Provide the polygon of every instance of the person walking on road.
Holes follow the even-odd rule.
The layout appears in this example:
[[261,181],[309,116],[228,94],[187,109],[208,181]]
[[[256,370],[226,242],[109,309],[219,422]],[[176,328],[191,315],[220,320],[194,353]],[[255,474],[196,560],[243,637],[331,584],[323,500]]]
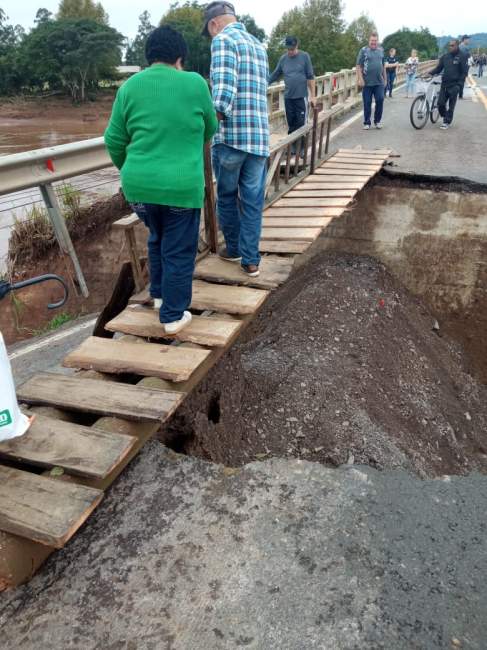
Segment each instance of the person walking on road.
[[288,126],[288,135],[305,126],[308,109],[307,101],[315,107],[316,83],[312,63],[309,54],[298,49],[298,39],[292,36],[288,36],[285,41],[287,52],[280,59],[275,70],[270,77],[269,85],[284,77],[285,87],[285,107]]
[[484,68],[487,64],[487,55],[484,53],[479,56],[478,63],[478,77],[482,79],[483,75]]
[[378,33],[374,32],[370,35],[368,46],[363,47],[358,53],[356,69],[358,85],[362,90],[364,114],[364,124],[363,128],[368,131],[371,127],[372,101],[374,97],[375,103],[374,124],[377,129],[381,129],[384,103],[385,87],[387,83],[384,52],[379,45]]
[[150,231],[148,243],[150,275],[150,293],[167,335],[175,335],[191,322],[192,283],[199,238],[200,215],[204,197],[204,174],[203,151],[204,142],[210,140],[216,131],[218,124],[207,83],[199,74],[182,71],[188,49],[183,36],[168,26],[158,28],[149,35],[146,46],[146,56],[149,67],[126,81],[117,93],[110,121],[104,136],[109,154],[115,166],[121,170],[121,178],[124,195]]
[[416,83],[417,73],[419,62],[417,51],[413,49],[410,56],[406,62],[406,98],[413,97],[415,96],[416,87]]
[[221,258],[230,262],[240,262],[243,271],[252,278],[259,275],[260,255],[259,251],[270,139],[267,100],[269,69],[266,49],[258,39],[248,33],[244,25],[238,22],[234,6],[228,2],[213,2],[205,8],[203,33],[212,37],[210,78],[212,85],[213,103],[221,124],[213,142],[212,157],[217,184],[217,211],[220,225],[224,235],[226,247],[219,252]]
[[442,81],[438,101],[438,107],[440,115],[443,119],[440,129],[448,129],[452,123],[455,109],[461,86],[464,82],[468,66],[466,57],[461,53],[458,40],[453,39],[448,46],[449,51],[441,57],[437,65],[429,74],[434,76],[442,73]]
[[399,61],[396,55],[396,49],[392,47],[389,51],[389,55],[386,59],[386,68],[387,76],[386,97],[388,92],[390,98],[392,98],[392,94],[397,74],[397,70],[399,65]]

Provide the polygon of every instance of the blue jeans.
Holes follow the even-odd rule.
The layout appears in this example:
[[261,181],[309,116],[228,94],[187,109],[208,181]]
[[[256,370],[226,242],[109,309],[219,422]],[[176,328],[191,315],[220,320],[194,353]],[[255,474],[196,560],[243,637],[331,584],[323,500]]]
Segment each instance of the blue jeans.
[[394,86],[394,85],[396,78],[396,72],[395,70],[393,71],[388,71],[387,74],[387,81],[386,94],[389,93],[389,96],[392,97],[392,93]]
[[151,204],[138,204],[131,206],[150,231],[148,242],[148,250],[150,273],[150,294],[152,298],[163,299],[163,304],[160,311],[160,323],[171,323],[181,319],[184,311],[190,307],[192,299],[192,283],[198,246],[201,209],[181,208]]
[[406,77],[406,94],[409,95],[410,93],[414,95],[415,94],[416,82],[416,74],[407,74]]
[[217,211],[220,227],[224,235],[228,254],[233,257],[242,257],[242,265],[259,265],[260,261],[259,245],[262,226],[262,215],[265,197],[265,186],[267,171],[267,157],[254,155],[223,144],[214,145],[212,152],[213,166],[217,182]]
[[374,123],[377,124],[381,122],[383,113],[384,99],[384,92],[385,88],[383,84],[372,86],[365,86],[362,90],[364,111],[364,125],[371,125],[372,102],[372,98],[375,98],[375,104]]

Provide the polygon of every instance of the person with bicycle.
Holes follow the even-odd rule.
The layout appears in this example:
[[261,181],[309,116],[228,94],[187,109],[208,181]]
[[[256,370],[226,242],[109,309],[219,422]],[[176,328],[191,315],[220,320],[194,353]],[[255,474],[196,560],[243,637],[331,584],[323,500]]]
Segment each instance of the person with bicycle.
[[468,66],[467,57],[460,51],[460,42],[456,39],[452,39],[449,44],[448,49],[448,53],[444,54],[440,59],[437,66],[428,74],[432,77],[436,75],[442,74],[442,79],[438,102],[438,109],[443,121],[440,127],[445,130],[449,128],[452,123],[456,104],[462,87],[468,72]]

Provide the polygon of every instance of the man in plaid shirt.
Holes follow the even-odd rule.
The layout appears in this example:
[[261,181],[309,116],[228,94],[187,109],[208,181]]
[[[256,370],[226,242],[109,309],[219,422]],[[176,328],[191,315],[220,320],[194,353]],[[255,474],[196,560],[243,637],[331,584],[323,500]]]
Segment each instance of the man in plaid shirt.
[[269,152],[269,127],[267,101],[267,82],[269,73],[267,53],[263,45],[254,37],[248,33],[244,25],[238,22],[233,5],[227,2],[213,2],[205,9],[205,25],[203,33],[212,37],[212,52],[211,75],[213,102],[221,124],[213,142],[213,165],[217,181],[217,209],[220,226],[225,238],[226,246],[220,253],[220,258],[233,262],[240,262],[243,271],[252,277],[258,276],[260,259],[259,246],[262,224],[262,214],[265,197],[265,185]]

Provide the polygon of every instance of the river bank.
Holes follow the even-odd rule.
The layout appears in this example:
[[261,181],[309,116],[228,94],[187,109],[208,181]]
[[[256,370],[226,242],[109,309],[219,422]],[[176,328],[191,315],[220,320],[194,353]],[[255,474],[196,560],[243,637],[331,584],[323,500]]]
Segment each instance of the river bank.
[[115,91],[109,90],[99,94],[96,100],[75,106],[67,96],[0,98],[0,156],[95,137],[102,135],[110,116]]

